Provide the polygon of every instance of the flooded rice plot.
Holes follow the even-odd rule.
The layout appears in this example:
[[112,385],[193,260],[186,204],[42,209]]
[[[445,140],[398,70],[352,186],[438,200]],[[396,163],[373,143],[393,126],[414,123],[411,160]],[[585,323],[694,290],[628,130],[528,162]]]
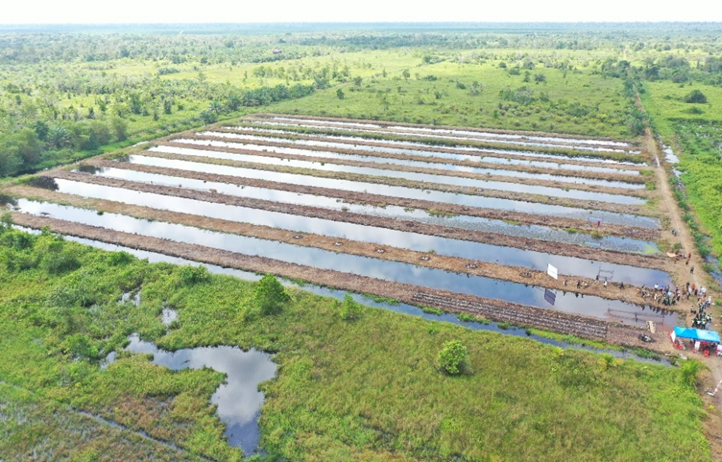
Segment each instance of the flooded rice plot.
[[[314,141],[315,146],[363,148],[379,152],[390,152],[383,150],[391,148],[401,148],[410,149],[412,153],[421,153],[434,149],[431,145],[416,141],[380,140],[376,140],[353,136],[326,134],[302,135],[292,131],[276,129],[265,129],[261,127],[242,125],[225,127],[222,131],[210,131],[198,132],[202,135],[219,136],[241,139],[250,135],[266,135],[269,140],[275,140],[279,137],[288,137],[290,143],[297,144],[293,139]],[[459,144],[451,147],[447,147],[442,149],[457,152],[474,154],[478,156],[494,154],[513,157],[517,156],[552,160],[563,162],[571,160],[599,164],[608,164],[620,166],[639,167],[645,162],[640,156],[639,162],[612,159],[601,157],[576,155],[571,157],[562,154],[541,152],[519,149],[503,149],[487,147],[472,147]]]
[[[636,285],[666,284],[670,282],[669,274],[659,270],[564,256],[515,248],[471,242],[347,223],[329,222],[322,235],[426,253],[432,251],[433,255],[452,256],[477,261],[544,270],[547,264],[555,265],[562,274],[594,279],[600,274],[614,274],[614,280]],[[95,226],[106,227],[130,233],[148,234],[147,229],[160,228],[171,234],[151,234],[160,237],[206,245],[233,251],[248,247],[216,246],[210,238],[214,236],[221,240],[237,242],[235,236],[225,233],[213,233],[187,226],[150,222],[113,213],[98,215],[95,211],[51,203],[38,202],[21,199],[16,203],[16,210],[35,215],[48,216]],[[302,217],[290,217],[293,221],[289,223],[273,222],[275,228],[296,232],[313,233],[319,220]],[[261,221],[250,219],[252,225],[266,225]],[[338,246],[333,249],[337,252],[343,252],[347,247]]]
[[419,209],[390,205],[381,206],[355,203],[332,197],[266,188],[233,184],[126,169],[126,165],[119,163],[120,168],[88,165],[79,167],[78,171],[94,175],[131,181],[220,193],[238,197],[246,197],[290,204],[318,207],[358,214],[401,219],[441,226],[449,226],[476,231],[490,232],[535,239],[589,246],[595,248],[651,254],[660,252],[655,242],[614,236],[600,236],[594,237],[584,232],[573,232],[536,225],[523,225],[469,215],[453,215],[434,213]]
[[[312,264],[314,268],[349,273],[369,278],[469,295],[541,308],[552,308],[544,288],[473,275],[446,271],[399,262],[339,253],[249,237],[204,231],[199,229],[171,223],[153,222],[115,214],[100,215],[89,210],[74,210],[72,216],[72,222],[92,225],[111,230],[208,247],[300,265]],[[641,315],[644,308],[617,300],[610,300],[588,295],[582,297],[571,292],[556,291],[553,309],[569,313],[582,313],[602,319],[615,320],[620,319],[633,324],[643,324],[634,315]],[[628,319],[637,319],[631,323]]]
[[297,174],[227,166],[215,164],[141,155],[130,155],[125,160],[130,163],[135,164],[242,177],[271,181],[275,181],[299,185],[321,187],[411,199],[416,199],[474,207],[495,209],[521,213],[540,214],[556,217],[595,222],[600,222],[654,229],[660,228],[661,222],[655,218],[629,214],[584,209],[555,205],[528,202],[474,195],[461,194],[427,189],[423,190],[415,188],[330,178],[317,177]]
[[306,116],[300,117],[296,116],[268,114],[255,116],[253,120],[270,120],[280,122],[289,122],[295,124],[314,124],[339,127],[376,129],[385,129],[390,131],[409,132],[407,131],[435,134],[433,133],[484,138],[488,138],[527,142],[527,141],[553,143],[564,145],[571,143],[580,145],[607,146],[630,150],[635,149],[630,143],[605,139],[575,138],[571,136],[561,136],[512,133],[497,131],[488,131],[468,128],[436,127],[422,126],[411,124],[378,123],[366,121],[355,121],[320,118]]
[[353,213],[375,216],[401,219],[442,226],[451,226],[470,230],[499,233],[509,235],[589,246],[597,248],[650,254],[660,252],[654,242],[613,236],[593,237],[589,234],[578,232],[574,233],[542,226],[526,226],[474,216],[460,215],[431,214],[427,211],[391,205],[378,206],[352,203],[337,198],[249,186],[240,187],[233,184],[137,171],[121,168],[86,166],[79,169],[84,172],[100,176],[138,182],[216,192],[239,197],[245,197],[298,205],[306,205]]
[[646,203],[646,199],[632,196],[542,186],[476,179],[457,176],[392,170],[381,168],[341,165],[329,162],[318,162],[245,154],[227,153],[203,149],[185,148],[162,145],[150,148],[148,152],[155,152],[224,159],[240,162],[335,172],[340,172],[366,176],[396,178],[433,184],[462,186],[484,190],[489,189],[501,191],[513,191],[523,193],[582,200],[596,201],[630,205],[642,205]]
[[504,163],[510,165],[528,166],[561,170],[570,170],[602,173],[623,174],[634,176],[639,175],[639,163],[616,162],[616,166],[612,166],[608,160],[599,158],[582,160],[556,156],[553,160],[547,161],[543,160],[525,159],[522,154],[515,156],[508,156],[486,152],[475,152],[457,148],[442,148],[437,146],[421,145],[417,148],[394,147],[385,143],[369,141],[363,143],[351,142],[328,141],[324,138],[316,138],[308,136],[295,136],[291,138],[284,134],[272,132],[265,136],[265,132],[258,130],[242,129],[238,126],[236,131],[226,128],[215,131],[204,131],[196,133],[192,136],[204,138],[238,140],[259,143],[281,143],[285,145],[307,147],[322,150],[350,151],[361,154],[372,155],[402,155],[432,158],[446,159],[450,161],[472,161],[488,163]]
[[[186,138],[172,139],[173,145],[182,144],[210,147],[238,149],[246,151],[260,151],[264,153],[286,154],[291,155],[328,159],[332,161],[354,161],[372,164],[386,164],[425,169],[431,168],[446,171],[451,175],[458,172],[485,175],[496,175],[537,180],[569,183],[628,189],[644,189],[646,184],[612,180],[587,178],[540,173],[532,173],[518,170],[499,168],[488,168],[460,165],[452,163],[432,163],[416,160],[410,160],[392,157],[385,157],[340,153],[307,149],[291,148],[282,146],[262,145],[257,144]],[[378,165],[380,169],[384,165]]]
[[470,132],[463,134],[458,131],[437,129],[429,128],[422,130],[415,130],[407,127],[379,128],[366,127],[357,125],[353,127],[344,125],[342,123],[328,124],[326,120],[320,120],[280,118],[252,118],[251,122],[262,125],[323,129],[345,129],[360,133],[365,133],[387,135],[405,135],[423,138],[446,139],[460,141],[482,141],[522,146],[552,148],[571,148],[582,151],[596,151],[630,153],[639,153],[639,151],[628,146],[622,146],[602,145],[600,139],[597,146],[578,142],[564,142],[550,139],[533,141],[524,139],[492,138]]

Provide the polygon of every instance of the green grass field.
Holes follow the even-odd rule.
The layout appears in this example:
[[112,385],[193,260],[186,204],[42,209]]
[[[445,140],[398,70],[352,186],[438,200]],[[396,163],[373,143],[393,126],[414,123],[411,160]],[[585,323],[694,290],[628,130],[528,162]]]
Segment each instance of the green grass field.
[[[275,352],[278,376],[261,386],[267,396],[261,420],[262,443],[270,460],[712,460],[702,429],[705,412],[694,389],[681,383],[681,370],[573,350],[563,350],[521,338],[471,330],[385,311],[362,307],[360,320],[346,321],[341,318],[338,302],[295,289],[291,292],[292,301],[277,315],[262,315],[251,304],[255,284],[226,276],[211,276],[166,264],[150,264],[124,255],[91,249],[44,234],[38,237],[5,230],[0,237],[4,247],[0,263],[0,380],[32,394],[43,406],[70,405],[174,443],[190,452],[220,460],[237,460],[241,453],[224,444],[222,427],[208,399],[223,377],[210,369],[175,372],[151,364],[145,355],[122,355],[105,371],[97,361],[111,350],[119,350],[132,331],[166,349],[224,344]],[[3,431],[12,438],[1,440],[4,453],[26,456],[40,444],[49,450],[66,451],[66,433],[53,430],[59,423],[48,416],[37,420],[31,439],[19,437],[23,412],[11,412],[5,417],[14,423]],[[456,338],[469,348],[470,374],[451,378],[436,370],[436,355],[443,343]],[[5,402],[0,413],[27,405],[29,394],[0,387]],[[169,306],[178,310],[179,318],[168,332],[160,321],[160,309]],[[140,288],[142,303],[138,306],[117,302],[122,292]],[[108,432],[103,426],[84,424],[90,432]],[[134,451],[133,445],[117,445],[117,450]],[[57,454],[89,454],[88,452],[58,452]]]

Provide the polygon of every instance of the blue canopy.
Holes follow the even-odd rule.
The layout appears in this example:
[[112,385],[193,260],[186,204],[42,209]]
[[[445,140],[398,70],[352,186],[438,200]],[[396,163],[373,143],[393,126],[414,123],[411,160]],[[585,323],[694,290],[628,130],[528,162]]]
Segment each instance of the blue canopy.
[[674,332],[677,337],[717,343],[721,343],[720,337],[718,333],[713,331],[696,329],[692,328],[674,327]]

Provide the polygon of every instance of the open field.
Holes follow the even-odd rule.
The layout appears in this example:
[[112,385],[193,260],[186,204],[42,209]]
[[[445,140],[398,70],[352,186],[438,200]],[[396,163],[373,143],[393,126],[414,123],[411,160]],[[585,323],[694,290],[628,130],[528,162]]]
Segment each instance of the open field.
[[[719,460],[722,456],[722,400],[706,395],[722,377],[719,360],[672,349],[667,334],[675,325],[689,325],[699,300],[687,287],[708,287],[715,330],[720,296],[710,274],[722,249],[719,210],[720,87],[716,28],[700,25],[693,38],[674,28],[617,35],[611,29],[539,33],[452,31],[264,31],[250,34],[60,35],[0,34],[0,216],[0,279],[0,459],[96,460],[108,454],[144,460],[531,460]],[[461,340],[469,355],[457,377],[444,373],[439,353],[449,340]],[[679,299],[669,304],[660,288],[680,289]]]

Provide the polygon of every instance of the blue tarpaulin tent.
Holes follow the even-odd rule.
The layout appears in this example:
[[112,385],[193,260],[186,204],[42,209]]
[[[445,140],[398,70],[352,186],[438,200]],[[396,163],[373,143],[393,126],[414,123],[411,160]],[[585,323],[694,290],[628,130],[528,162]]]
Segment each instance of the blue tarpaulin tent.
[[679,338],[684,338],[717,343],[721,343],[721,341],[718,333],[713,331],[703,330],[691,328],[675,327],[674,330],[675,336]]

